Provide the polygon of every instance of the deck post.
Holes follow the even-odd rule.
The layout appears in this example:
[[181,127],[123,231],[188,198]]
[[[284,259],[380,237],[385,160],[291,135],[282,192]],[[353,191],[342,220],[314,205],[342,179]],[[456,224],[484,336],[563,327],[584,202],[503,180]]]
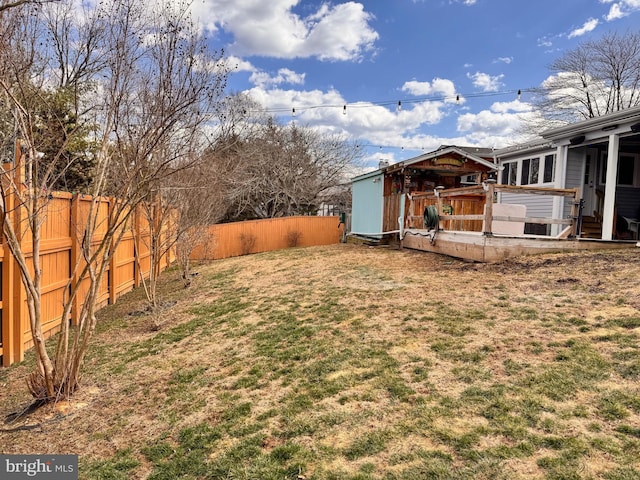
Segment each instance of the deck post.
[[580,187],[576,187],[574,190],[574,196],[572,197],[571,216],[572,222],[569,234],[569,236],[573,237],[577,236],[577,227],[578,219],[580,211],[580,200],[579,200],[582,196]]
[[487,182],[485,190],[486,194],[485,203],[485,216],[483,224],[483,234],[488,235],[492,234],[493,206],[495,188],[495,184],[492,182]]
[[444,189],[444,187],[436,187],[435,191],[434,189],[434,194],[436,198],[436,203],[438,215],[438,230],[443,230],[444,228],[444,221],[440,219],[443,214],[443,203],[442,199],[440,195],[440,191]]

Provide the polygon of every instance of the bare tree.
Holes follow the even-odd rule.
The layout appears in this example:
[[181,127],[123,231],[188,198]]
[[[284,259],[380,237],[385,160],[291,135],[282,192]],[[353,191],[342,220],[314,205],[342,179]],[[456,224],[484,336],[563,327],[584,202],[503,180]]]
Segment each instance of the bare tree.
[[162,260],[175,243],[175,235],[170,238],[163,233],[170,227],[174,227],[174,210],[163,193],[172,187],[169,177],[196,164],[200,157],[195,152],[204,144],[203,128],[208,119],[206,113],[213,109],[223,90],[225,76],[213,76],[212,71],[224,72],[220,58],[206,57],[207,48],[188,15],[187,4],[174,6],[161,12],[155,20],[152,39],[149,46],[151,60],[142,76],[144,88],[140,88],[140,112],[134,110],[127,113],[128,122],[133,125],[120,140],[135,161],[119,166],[113,173],[114,180],[120,176],[122,170],[134,165],[139,191],[144,192],[149,200],[141,205],[149,225],[149,246],[151,265],[148,280],[145,286],[151,308],[155,309],[158,305],[156,290]]
[[171,179],[174,186],[168,188],[163,196],[166,200],[177,212],[177,220],[175,228],[176,250],[179,265],[182,271],[182,276],[185,287],[190,286],[192,277],[190,256],[196,248],[212,249],[216,239],[212,237],[208,228],[224,217],[226,204],[224,203],[222,177],[212,174],[210,164],[200,163],[191,168],[180,172],[176,177]]
[[10,10],[19,8],[24,6],[33,5],[43,4],[53,2],[57,0],[18,0],[12,1],[6,0],[2,0],[0,3],[0,13]]
[[620,34],[615,32],[604,35],[601,39],[583,43],[572,50],[568,51],[551,63],[549,68],[552,74],[538,91],[537,106],[545,120],[552,122],[568,122],[594,117],[640,105],[640,32],[630,32]]
[[[196,145],[197,132],[206,120],[205,113],[221,94],[227,74],[219,66],[222,53],[209,51],[191,23],[184,5],[164,5],[153,13],[139,0],[116,0],[101,4],[90,21],[81,22],[75,35],[67,36],[69,29],[58,27],[72,24],[71,9],[63,8],[49,11],[44,24],[38,11],[29,12],[28,19],[37,19],[33,25],[26,20],[18,34],[30,40],[31,51],[16,56],[21,62],[6,68],[0,76],[0,89],[10,103],[17,136],[20,140],[24,174],[18,175],[5,171],[2,184],[5,201],[2,206],[4,234],[18,265],[25,288],[38,367],[29,380],[29,388],[36,399],[48,401],[72,394],[78,386],[81,368],[96,322],[95,312],[102,282],[110,259],[127,227],[128,220],[141,202],[150,201],[162,178],[176,172],[176,163]],[[28,100],[46,100],[53,78],[71,95],[79,117],[89,118],[101,128],[93,133],[95,149],[85,153],[94,157],[94,170],[89,189],[91,201],[77,230],[81,240],[81,257],[72,268],[78,281],[70,285],[62,316],[62,329],[53,359],[46,350],[42,330],[41,303],[40,228],[47,215],[47,202],[58,172],[39,153],[38,122]],[[67,321],[81,285],[87,291],[77,314],[77,325],[72,329]],[[54,46],[51,50],[37,50],[44,27]],[[25,222],[15,226],[9,221],[11,209],[19,209]],[[105,216],[105,194],[116,197]],[[25,224],[31,240],[28,248],[22,244]],[[26,259],[25,247],[33,252],[32,266]],[[44,79],[33,89],[33,78]]]
[[265,121],[252,122],[248,119],[242,119],[243,124],[251,124],[252,128],[245,128],[240,136],[231,128],[227,128],[227,132],[233,131],[234,135],[223,135],[209,152],[209,161],[221,170],[233,172],[225,177],[225,200],[228,205],[226,220],[239,220],[253,218],[267,218],[284,216],[316,214],[320,203],[330,202],[338,186],[345,183],[347,171],[359,160],[360,152],[356,145],[337,135],[319,133],[312,129],[294,124],[282,125],[268,117]]

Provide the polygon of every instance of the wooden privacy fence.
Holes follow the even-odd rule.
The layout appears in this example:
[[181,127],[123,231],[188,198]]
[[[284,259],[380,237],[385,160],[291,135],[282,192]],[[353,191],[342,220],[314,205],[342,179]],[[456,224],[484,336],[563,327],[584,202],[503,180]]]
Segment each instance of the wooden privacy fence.
[[[61,325],[64,299],[70,287],[77,285],[78,279],[74,277],[73,270],[80,257],[80,249],[84,234],[83,228],[92,197],[61,192],[53,192],[47,204],[42,227],[40,256],[42,275],[42,319],[43,333],[48,337],[58,332]],[[101,286],[99,302],[101,306],[115,302],[118,297],[140,285],[142,279],[148,277],[151,266],[150,243],[150,227],[147,215],[141,206],[134,212],[124,229],[122,239],[116,247]],[[11,254],[4,236],[0,248],[1,275],[0,302],[0,353],[3,367],[24,359],[24,352],[33,345],[31,335],[25,291],[16,260]],[[21,208],[10,209],[10,219],[23,232],[20,239],[28,261],[32,261],[31,238],[24,219],[20,218]],[[100,201],[98,222],[105,227],[99,227],[92,240],[93,244],[101,242],[106,228],[106,219],[114,205],[115,199],[105,198]],[[85,279],[86,287],[80,283],[69,321],[75,323],[89,285]],[[161,260],[164,266],[170,265],[176,257],[172,248]],[[164,235],[169,235],[169,228],[165,228]]]
[[215,225],[210,226],[201,244],[196,247],[190,258],[196,260],[211,259],[221,259],[230,257],[294,247],[302,247],[335,244],[341,241],[344,227],[337,216],[320,217],[310,216],[295,216],[279,218],[266,219]]

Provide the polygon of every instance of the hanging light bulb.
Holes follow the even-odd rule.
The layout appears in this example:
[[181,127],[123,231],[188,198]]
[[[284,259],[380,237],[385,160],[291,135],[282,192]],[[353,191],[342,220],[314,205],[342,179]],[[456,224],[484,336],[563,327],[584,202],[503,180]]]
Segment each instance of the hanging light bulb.
[[520,88],[517,92],[517,100],[520,101],[521,97],[521,92]]
[[460,98],[459,94],[457,95],[456,96],[456,104],[458,104],[459,106],[460,102]]
[[292,116],[295,117],[296,115],[296,113],[295,106],[292,110]]
[[402,106],[401,101],[398,101],[397,107],[397,111],[400,112],[402,108]]
[[343,107],[343,115],[346,115],[347,113],[347,108],[346,103]]

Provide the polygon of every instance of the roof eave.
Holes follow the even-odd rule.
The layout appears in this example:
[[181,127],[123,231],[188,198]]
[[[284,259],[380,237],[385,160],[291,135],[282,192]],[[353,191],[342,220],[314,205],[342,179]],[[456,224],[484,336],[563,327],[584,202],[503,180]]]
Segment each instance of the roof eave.
[[545,131],[541,134],[543,138],[551,140],[558,140],[580,134],[591,132],[622,123],[631,122],[640,120],[640,106],[638,106],[608,114],[603,116],[592,118],[579,122],[560,127],[555,128]]

